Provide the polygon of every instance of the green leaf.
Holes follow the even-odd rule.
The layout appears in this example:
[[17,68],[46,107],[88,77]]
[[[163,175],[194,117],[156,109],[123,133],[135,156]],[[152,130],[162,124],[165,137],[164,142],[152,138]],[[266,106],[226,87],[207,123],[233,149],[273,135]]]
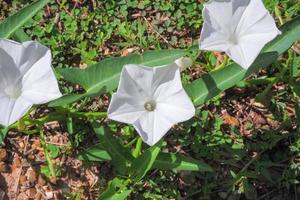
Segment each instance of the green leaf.
[[25,33],[23,29],[19,29],[16,31],[15,32],[12,37],[12,39],[19,42],[23,42],[31,40],[31,38]]
[[93,123],[93,127],[95,132],[97,136],[100,140],[100,144],[102,145],[103,149],[107,151],[110,156],[112,160],[112,163],[115,168],[120,174],[127,175],[128,171],[131,166],[134,159],[129,150],[123,147],[120,143],[112,134],[108,129],[106,129],[102,126],[96,123]]
[[244,178],[246,179],[243,179],[243,187],[246,199],[250,200],[257,199],[257,192],[254,186],[250,183],[249,183],[248,179]]
[[84,94],[77,94],[65,95],[58,99],[53,101],[48,104],[49,107],[56,107],[66,105],[70,103],[75,102],[85,97],[86,97],[86,93]]
[[268,44],[266,46],[263,50],[263,52],[276,52],[279,54],[281,54],[288,50],[293,43],[299,40],[300,40],[300,16],[299,16],[284,24],[280,29],[282,33],[282,34],[278,36],[272,41]]
[[[212,167],[205,163],[199,160],[197,160],[178,154],[160,152],[157,157],[154,163],[153,164],[152,169],[168,170],[185,171],[202,171],[213,172],[213,171]],[[88,161],[93,161],[97,162],[98,161],[111,160],[111,158],[109,154],[105,151],[102,144],[97,144],[84,151],[79,154],[78,159]]]
[[296,119],[298,130],[300,130],[300,106],[298,102],[295,103],[296,118]]
[[80,160],[89,161],[89,162],[94,161],[102,161],[111,160],[111,156],[104,150],[102,144],[97,144],[79,153],[78,157],[76,157]]
[[207,74],[203,75],[201,79],[196,80],[191,84],[184,86],[186,91],[192,99],[195,105],[199,105],[204,103],[217,95],[223,91],[232,87],[240,81],[252,73],[256,71],[261,67],[270,65],[275,61],[277,57],[277,53],[265,53],[260,55],[249,69],[245,70],[238,65],[234,63],[220,69]]
[[7,127],[2,127],[0,124],[0,144],[2,144],[4,139],[5,139],[6,136],[9,130],[9,128]]
[[266,46],[251,67],[247,71],[240,67],[236,64],[231,64],[220,69],[205,75],[200,79],[196,80],[190,85],[185,85],[185,89],[192,99],[195,105],[200,105],[219,94],[221,92],[236,85],[237,83],[251,74],[257,71],[262,67],[265,67],[270,65],[276,61],[278,55],[286,51],[292,44],[300,39],[300,16],[283,25],[280,29],[283,33],[277,37]]
[[72,68],[64,69],[57,69],[57,72],[62,75],[64,79],[73,83],[81,85],[85,89],[85,93],[81,94],[69,95],[65,96],[60,99],[54,101],[49,104],[50,107],[54,107],[61,106],[67,104],[72,103],[82,98],[87,97],[91,97],[112,91],[117,88],[121,71],[124,65],[129,64],[140,64],[152,67],[162,65],[168,64],[173,62],[177,59],[186,55],[188,53],[184,50],[160,50],[158,51],[149,51],[142,54],[135,54],[124,57],[109,58],[102,61],[83,70],[79,69]]
[[202,171],[213,172],[213,169],[207,164],[198,160],[181,155],[180,154],[166,153],[161,152],[158,156],[152,167],[154,169],[167,170],[186,171]]
[[299,72],[298,69],[300,65],[300,57],[296,57],[296,53],[294,53],[294,54],[293,58],[294,57],[292,65],[291,74],[291,76],[295,78],[299,76]]
[[22,26],[29,20],[40,10],[50,1],[48,0],[38,0],[33,3],[25,7],[16,13],[9,17],[4,21],[0,24],[0,38],[8,38],[17,30]]
[[54,159],[58,157],[60,153],[60,148],[58,146],[51,144],[47,144],[47,149],[49,153],[51,158]]
[[160,142],[153,146],[149,148],[141,155],[134,160],[131,170],[131,174],[135,181],[137,181],[141,180],[152,167],[160,151],[162,143],[162,141],[160,141]]
[[98,200],[123,200],[127,198],[132,191],[133,190],[127,189],[127,187],[128,181],[122,180],[118,178],[114,178],[113,180],[109,182],[107,189],[102,193],[100,195],[98,198]]

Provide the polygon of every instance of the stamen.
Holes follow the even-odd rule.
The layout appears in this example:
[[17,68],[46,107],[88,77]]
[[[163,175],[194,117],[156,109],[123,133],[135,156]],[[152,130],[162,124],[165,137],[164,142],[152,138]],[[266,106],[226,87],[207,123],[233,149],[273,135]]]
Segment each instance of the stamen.
[[144,105],[145,110],[149,111],[150,112],[154,111],[156,108],[156,102],[153,100],[149,100],[151,101],[147,101]]

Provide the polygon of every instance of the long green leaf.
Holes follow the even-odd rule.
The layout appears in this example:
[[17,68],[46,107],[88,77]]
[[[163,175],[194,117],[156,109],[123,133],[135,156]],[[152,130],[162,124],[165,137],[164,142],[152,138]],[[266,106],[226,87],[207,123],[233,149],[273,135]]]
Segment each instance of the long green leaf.
[[[160,152],[156,158],[154,163],[153,164],[152,169],[168,170],[185,171],[206,171],[211,172],[213,171],[212,167],[205,163],[199,160],[197,160],[178,154]],[[111,160],[111,156],[104,150],[103,145],[99,143],[85,150],[79,154],[78,159],[87,161],[92,162],[97,162],[107,160]],[[137,163],[135,164],[142,163],[147,163],[144,160],[139,162],[133,161]],[[136,166],[139,167],[140,165]]]
[[293,43],[299,40],[300,40],[300,16],[299,16],[295,18],[283,25],[280,29],[282,32],[282,34],[277,37],[272,41],[268,44],[266,46],[263,50],[263,52],[276,52],[279,54],[281,54],[288,50]]
[[8,38],[17,30],[22,26],[29,20],[41,9],[50,1],[48,0],[38,0],[33,3],[25,7],[16,13],[9,17],[4,21],[0,24],[0,38]]
[[124,57],[110,58],[104,60],[83,70],[71,68],[72,69],[58,69],[57,72],[62,75],[65,80],[81,85],[85,89],[85,93],[82,94],[68,95],[50,103],[49,106],[54,107],[61,106],[67,104],[72,103],[82,98],[87,97],[92,97],[96,95],[100,95],[106,92],[110,92],[117,88],[121,71],[124,65],[129,64],[140,64],[153,67],[156,66],[168,64],[175,61],[177,59],[186,55],[187,52],[184,50],[160,50],[158,51],[149,51],[142,54],[135,54]]
[[186,171],[202,171],[213,172],[213,171],[212,167],[205,163],[198,160],[181,155],[180,154],[166,153],[161,152],[156,159],[152,167],[154,169],[167,170]]
[[141,155],[134,160],[131,170],[131,174],[134,180],[137,181],[141,180],[152,167],[156,159],[159,154],[162,142],[159,142],[159,143],[149,148]]
[[111,160],[111,156],[103,149],[102,144],[97,144],[79,153],[80,154],[76,157],[80,160],[89,161],[102,161]]
[[18,29],[17,32],[16,30],[12,36],[12,39],[19,42],[23,42],[31,40],[31,38],[25,33],[23,29]]
[[204,103],[208,100],[214,97],[223,91],[234,86],[236,84],[243,79],[260,68],[262,66],[266,66],[270,65],[275,62],[278,54],[276,53],[264,53],[257,58],[255,62],[248,71],[242,69],[239,65],[235,64],[230,65],[220,69],[204,75],[201,79],[196,80],[192,83],[184,86],[186,91],[192,99],[195,105],[200,105]]
[[204,103],[208,100],[214,97],[223,91],[234,86],[240,81],[258,70],[262,67],[268,66],[275,62],[279,54],[285,52],[292,44],[300,39],[300,17],[297,17],[281,27],[282,34],[276,38],[267,45],[251,67],[247,71],[235,64],[230,65],[205,75],[200,79],[196,80],[191,84],[185,85],[185,89],[192,99],[195,105],[199,105]]
[[134,159],[129,150],[122,146],[119,142],[112,134],[109,130],[106,129],[102,126],[94,122],[93,127],[95,132],[97,136],[100,140],[100,144],[101,144],[103,148],[102,149],[106,150],[109,155],[110,155],[112,163],[115,168],[120,174],[127,175],[128,171],[131,166]]
[[125,200],[129,195],[132,191],[133,190],[127,189],[127,181],[119,179],[120,178],[114,178],[113,180],[109,182],[108,186],[104,192],[99,195],[98,200]]
[[9,128],[7,127],[2,127],[0,124],[0,144],[2,144],[4,139],[5,139],[6,136],[9,130]]

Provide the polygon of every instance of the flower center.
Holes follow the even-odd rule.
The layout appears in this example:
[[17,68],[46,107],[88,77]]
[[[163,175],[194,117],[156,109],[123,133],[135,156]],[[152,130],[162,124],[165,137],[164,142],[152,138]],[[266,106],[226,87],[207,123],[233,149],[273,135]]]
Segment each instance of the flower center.
[[231,34],[229,38],[230,39],[228,39],[231,44],[236,45],[238,44],[238,36],[237,38],[236,34]]
[[22,93],[22,90],[20,84],[15,84],[17,85],[12,85],[5,88],[4,91],[6,95],[12,99],[16,99],[20,97]]
[[153,100],[149,100],[151,101],[147,101],[144,105],[144,107],[147,111],[151,112],[155,110],[156,108],[156,102]]

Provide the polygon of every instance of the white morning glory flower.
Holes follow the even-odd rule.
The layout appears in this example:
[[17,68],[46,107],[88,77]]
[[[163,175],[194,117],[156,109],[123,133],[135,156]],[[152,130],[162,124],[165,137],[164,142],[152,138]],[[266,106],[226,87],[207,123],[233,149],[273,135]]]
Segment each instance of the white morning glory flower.
[[201,33],[200,40],[200,49],[206,50],[226,52],[229,57],[245,69],[249,68],[265,45],[267,43],[274,39],[277,35],[281,33],[277,28],[274,20],[263,4],[261,0],[213,0],[205,4],[203,12],[204,22],[204,26]]
[[0,112],[1,110],[0,119],[0,124],[4,126],[9,126],[24,116],[29,109],[35,104],[43,104],[62,96],[59,90],[57,81],[51,67],[51,53],[48,48],[34,41],[25,42],[21,44],[10,40],[0,39]]
[[135,64],[125,65],[122,71],[119,86],[117,91],[113,96],[108,109],[108,117],[113,120],[125,123],[132,124],[140,135],[145,143],[149,145],[153,145],[161,139],[174,124],[188,120],[193,117],[195,113],[195,109],[191,101],[182,86],[178,64],[172,64],[153,68]]

